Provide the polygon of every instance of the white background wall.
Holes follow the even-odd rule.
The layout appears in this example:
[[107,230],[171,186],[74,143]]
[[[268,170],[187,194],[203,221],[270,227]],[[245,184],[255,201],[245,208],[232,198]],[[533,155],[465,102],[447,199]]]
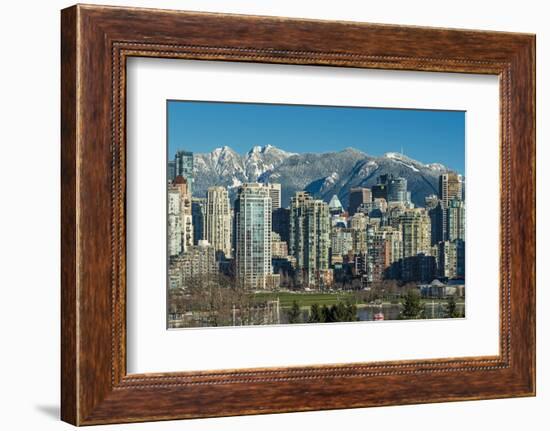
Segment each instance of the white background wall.
[[[30,429],[50,430],[71,428],[58,421],[59,400],[59,169],[59,10],[71,4],[65,1],[12,1],[3,3],[0,21],[2,48],[2,65],[0,69],[0,288],[1,350],[0,357],[0,427],[7,430]],[[502,430],[547,429],[550,422],[549,320],[550,299],[544,288],[549,281],[549,271],[544,265],[548,258],[541,245],[550,241],[550,230],[544,223],[549,217],[549,199],[542,186],[549,184],[549,170],[543,171],[544,164],[550,163],[550,154],[547,147],[550,111],[549,76],[550,29],[544,1],[464,1],[456,2],[428,1],[396,1],[374,2],[342,0],[336,1],[260,0],[255,1],[221,0],[144,1],[136,0],[111,2],[104,0],[102,4],[110,4],[181,9],[432,26],[530,32],[537,34],[537,58],[538,222],[538,348],[538,397],[532,398],[273,415],[99,427],[107,429],[182,430],[334,429],[447,430],[477,429],[483,427]],[[36,198],[30,201],[25,198],[30,190]]]

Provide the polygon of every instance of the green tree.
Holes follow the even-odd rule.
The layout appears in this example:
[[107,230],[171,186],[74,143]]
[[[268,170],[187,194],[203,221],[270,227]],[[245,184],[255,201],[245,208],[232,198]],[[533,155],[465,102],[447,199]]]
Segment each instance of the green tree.
[[287,313],[289,323],[293,324],[296,323],[300,323],[302,319],[301,316],[301,311],[299,306],[296,300],[294,300],[290,309]]
[[331,307],[331,312],[333,320],[331,321],[336,322],[340,322],[347,321],[347,312],[346,305],[342,302],[337,302],[339,303],[335,304]]
[[424,307],[421,301],[419,292],[415,289],[408,289],[403,297],[402,308],[399,317],[401,319],[419,319],[424,317]]
[[357,313],[357,307],[355,304],[349,303],[346,306],[347,321],[356,321],[358,320]]
[[327,322],[342,322],[357,321],[357,306],[349,302],[340,301],[337,303],[332,305],[329,309],[325,304],[321,310],[321,315],[322,321]]
[[323,318],[322,311],[319,305],[319,304],[316,303],[311,306],[308,321],[310,323],[319,323],[323,322]]
[[332,318],[331,310],[326,306],[328,305],[323,305],[321,309],[321,312],[322,322],[331,322],[333,321]]
[[454,296],[450,296],[448,299],[447,304],[447,314],[449,318],[454,318],[463,317],[463,316],[458,310],[456,301]]

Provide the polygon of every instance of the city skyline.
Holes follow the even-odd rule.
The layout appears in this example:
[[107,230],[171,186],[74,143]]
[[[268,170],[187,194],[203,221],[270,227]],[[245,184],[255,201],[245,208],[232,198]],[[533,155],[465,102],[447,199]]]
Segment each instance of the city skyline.
[[295,154],[270,145],[254,147],[243,157],[224,144],[208,154],[193,152],[194,146],[182,146],[178,143],[177,150],[167,161],[167,287],[168,291],[167,328],[307,323],[322,323],[398,319],[453,318],[465,316],[465,292],[466,186],[464,176],[437,161],[428,165],[388,150],[381,158],[374,158],[351,149],[343,150],[326,157],[319,152]]
[[[280,207],[280,183],[250,183],[239,185],[237,199],[230,205],[226,187],[209,187],[207,199],[192,197],[192,179],[178,174],[168,182],[168,193],[176,198],[168,207],[168,238],[170,246],[170,268],[168,272],[169,298],[179,297],[195,303],[194,295],[199,295],[199,303],[209,307],[210,311],[195,311],[182,320],[183,314],[172,307],[169,320],[169,327],[202,326],[201,319],[209,315],[206,326],[283,323],[278,293],[275,300],[250,304],[250,300],[262,292],[301,292],[318,291],[324,296],[343,289],[348,282],[354,291],[371,291],[387,281],[397,282],[412,292],[421,293],[427,297],[447,297],[451,301],[464,296],[465,258],[465,208],[463,198],[464,186],[460,174],[440,174],[438,195],[426,196],[426,207],[418,208],[411,202],[406,179],[383,174],[378,177],[376,190],[358,187],[352,189],[356,196],[349,204],[356,209],[353,215],[344,209],[336,196],[328,203],[313,197],[305,191],[296,192],[289,208]],[[225,302],[225,320],[220,321],[220,313],[204,295],[227,296],[222,302],[230,300],[239,291],[238,307],[233,303],[232,318]],[[211,234],[211,227],[197,233],[195,227],[188,224],[198,216],[206,221],[206,226],[214,224],[221,226],[222,234]],[[357,306],[348,302],[344,317],[326,317],[324,319],[369,320],[373,318],[361,318]],[[292,311],[282,308],[289,323],[299,323],[305,318],[295,300]],[[454,304],[448,317],[461,317]],[[419,307],[410,318],[422,318],[423,312]],[[181,247],[172,247],[173,238],[179,238]],[[419,290],[411,289],[410,282],[417,283]],[[312,323],[337,320],[307,320]],[[330,310],[337,314],[337,306],[333,305]],[[197,283],[200,292],[192,293]],[[232,219],[233,229],[227,229]],[[184,153],[192,160],[192,153]],[[353,288],[353,280],[359,281]]]
[[[227,145],[240,154],[245,154],[255,146],[271,145],[286,151],[298,153],[320,153],[340,151],[349,148],[354,148],[371,156],[379,157],[388,152],[402,153],[426,164],[438,162],[461,174],[465,175],[465,111],[453,111],[358,107],[213,102],[169,100],[167,104],[167,122],[168,159],[172,159],[177,150],[182,149],[196,153],[205,153]],[[357,136],[364,136],[364,141]]]

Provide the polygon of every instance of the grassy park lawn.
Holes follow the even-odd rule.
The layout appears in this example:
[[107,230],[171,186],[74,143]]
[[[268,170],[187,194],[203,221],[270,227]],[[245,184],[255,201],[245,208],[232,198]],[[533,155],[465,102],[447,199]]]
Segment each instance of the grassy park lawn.
[[309,307],[316,303],[320,305],[332,305],[342,301],[349,301],[355,304],[359,298],[356,293],[338,292],[329,292],[325,293],[313,292],[264,292],[260,293],[255,293],[254,298],[260,301],[273,300],[279,299],[281,308],[289,308],[295,300],[301,307]]
[[[253,294],[253,298],[260,302],[279,299],[281,308],[290,308],[293,302],[296,301],[300,307],[309,307],[314,304],[325,305],[329,306],[341,302],[349,302],[356,305],[368,304],[363,300],[360,292],[297,292],[283,291],[281,292],[258,292]],[[430,304],[433,302],[438,303],[446,303],[448,299],[440,298],[435,299],[422,299],[420,302]],[[391,303],[390,299],[381,299],[385,303]],[[463,303],[463,300],[459,300],[458,303]]]

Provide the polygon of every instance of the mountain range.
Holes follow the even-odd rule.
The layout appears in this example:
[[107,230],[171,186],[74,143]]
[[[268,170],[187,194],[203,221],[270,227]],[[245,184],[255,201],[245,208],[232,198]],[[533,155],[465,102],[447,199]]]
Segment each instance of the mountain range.
[[240,185],[246,182],[267,182],[280,183],[282,190],[282,206],[288,207],[292,196],[297,191],[305,190],[314,196],[327,202],[336,194],[345,208],[348,204],[349,188],[359,186],[369,187],[375,184],[379,175],[390,174],[407,179],[412,201],[417,206],[424,206],[425,195],[437,194],[439,175],[453,171],[438,163],[424,164],[400,153],[390,152],[376,158],[354,148],[347,148],[337,152],[319,153],[291,153],[270,145],[254,147],[243,156],[227,146],[215,149],[209,153],[194,153],[194,195],[204,197],[209,186],[223,186],[228,187],[232,201]]

